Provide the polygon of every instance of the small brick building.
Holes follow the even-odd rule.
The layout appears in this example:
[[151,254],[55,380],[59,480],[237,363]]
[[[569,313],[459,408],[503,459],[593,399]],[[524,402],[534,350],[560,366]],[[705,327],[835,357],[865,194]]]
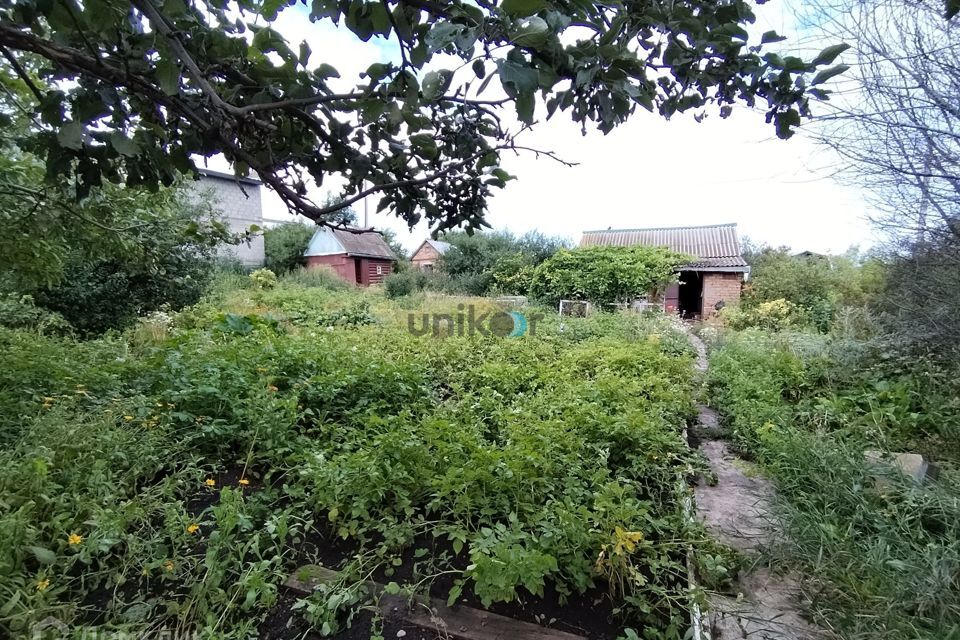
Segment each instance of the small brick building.
[[312,237],[305,254],[308,268],[315,267],[328,267],[344,280],[363,286],[380,283],[392,272],[396,257],[379,232],[372,230],[353,230],[319,227]]
[[411,260],[415,268],[421,271],[425,271],[429,272],[435,270],[436,261],[452,247],[449,243],[430,239],[426,239],[414,253]]
[[726,305],[739,302],[743,282],[750,272],[750,268],[742,256],[735,223],[704,226],[592,231],[584,232],[580,246],[631,246],[636,245],[663,246],[680,253],[696,256],[696,260],[679,268],[679,284],[670,285],[664,295],[664,308],[669,312],[676,312],[685,318],[698,318],[705,317]]

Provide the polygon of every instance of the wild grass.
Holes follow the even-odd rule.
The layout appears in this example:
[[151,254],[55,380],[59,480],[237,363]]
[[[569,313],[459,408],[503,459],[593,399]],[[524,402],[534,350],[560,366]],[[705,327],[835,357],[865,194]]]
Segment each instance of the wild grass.
[[[784,529],[783,543],[771,551],[774,565],[795,568],[814,579],[809,594],[813,613],[846,638],[960,638],[960,495],[956,462],[948,449],[939,451],[938,461],[943,469],[939,480],[918,484],[889,466],[868,465],[864,458],[865,449],[900,450],[937,436],[929,420],[947,417],[950,405],[941,403],[937,415],[919,416],[911,404],[930,401],[910,394],[884,395],[898,378],[911,377],[913,386],[926,387],[926,398],[944,397],[943,380],[925,378],[923,362],[874,368],[869,346],[834,343],[823,337],[771,335],[755,331],[726,334],[712,354],[708,382],[712,402],[721,410],[738,443],[778,482],[779,512]],[[835,403],[838,395],[861,397],[862,402]]]

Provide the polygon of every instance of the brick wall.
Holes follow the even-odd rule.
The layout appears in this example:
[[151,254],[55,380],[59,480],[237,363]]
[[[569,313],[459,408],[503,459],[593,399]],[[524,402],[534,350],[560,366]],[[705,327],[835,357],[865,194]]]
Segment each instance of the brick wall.
[[703,316],[706,317],[715,312],[717,303],[722,301],[727,305],[736,304],[740,298],[743,279],[743,273],[705,272],[703,276]]
[[428,265],[432,265],[436,262],[440,255],[430,244],[424,244],[411,259],[411,261],[416,268],[421,269]]
[[[210,201],[223,217],[233,233],[241,233],[253,225],[263,226],[263,221],[260,184],[238,183],[234,180],[202,174],[200,180],[192,183],[192,189],[209,197]],[[238,258],[245,266],[258,267],[264,265],[264,247],[262,233],[252,237],[251,242],[221,248],[220,255]]]

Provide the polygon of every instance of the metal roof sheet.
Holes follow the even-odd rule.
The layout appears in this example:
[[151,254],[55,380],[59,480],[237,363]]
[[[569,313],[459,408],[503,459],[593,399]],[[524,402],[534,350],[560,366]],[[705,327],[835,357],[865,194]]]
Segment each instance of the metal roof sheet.
[[[601,246],[631,246],[635,245],[664,246],[674,251],[692,255],[704,259],[693,264],[705,266],[721,266],[726,267],[745,266],[736,232],[736,224],[720,224],[705,226],[648,228],[644,229],[616,229],[585,231],[580,242],[580,247]],[[712,261],[722,259],[715,263]]]
[[450,243],[442,241],[430,239],[424,241],[434,248],[438,253],[442,255],[446,253],[452,246]]

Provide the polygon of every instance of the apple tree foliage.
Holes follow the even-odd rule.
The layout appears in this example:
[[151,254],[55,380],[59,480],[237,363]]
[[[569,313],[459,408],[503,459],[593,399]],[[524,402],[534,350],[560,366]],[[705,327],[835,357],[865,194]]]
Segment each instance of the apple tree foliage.
[[[195,170],[194,159],[222,154],[240,175],[255,174],[292,209],[322,224],[332,224],[332,213],[368,195],[412,225],[424,219],[437,231],[458,226],[470,229],[481,227],[489,196],[511,178],[499,165],[504,152],[526,151],[521,134],[538,119],[566,116],[582,126],[608,133],[640,109],[669,117],[678,112],[729,114],[734,104],[761,105],[780,138],[787,138],[810,112],[809,100],[827,98],[821,84],[844,68],[831,65],[846,46],[832,45],[811,61],[767,51],[782,38],[771,31],[748,41],[748,28],[755,20],[751,2],[735,0],[315,0],[303,3],[288,0],[0,0],[0,61],[29,88],[23,110],[36,112],[34,124],[18,144],[44,161],[48,180],[70,185],[79,199],[106,182],[154,188]],[[332,24],[366,42],[376,39],[390,43],[396,59],[373,64],[357,78],[341,78],[333,60],[318,60],[309,41],[290,43],[273,24],[281,12],[300,12],[304,21]],[[310,185],[323,185],[333,175],[346,181],[338,203],[317,203],[309,197]]]

